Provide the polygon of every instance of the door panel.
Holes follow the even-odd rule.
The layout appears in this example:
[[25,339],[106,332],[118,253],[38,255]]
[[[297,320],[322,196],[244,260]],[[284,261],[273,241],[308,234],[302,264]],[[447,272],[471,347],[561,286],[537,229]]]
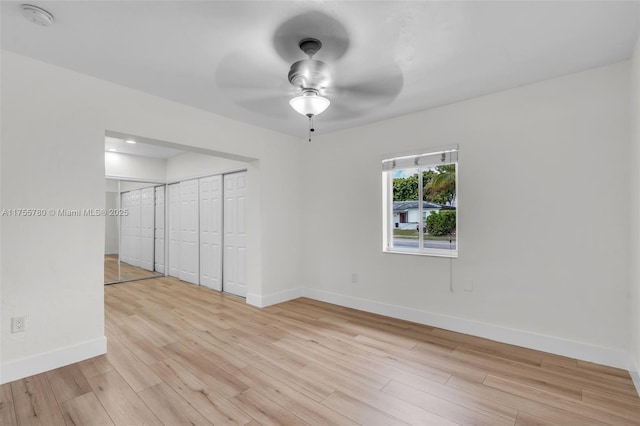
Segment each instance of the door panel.
[[200,222],[199,220],[200,227],[199,231],[200,239],[200,284],[207,287],[218,291],[222,291],[222,253],[221,249],[222,239],[222,176],[212,176],[214,177],[203,178],[199,180]]
[[169,275],[178,278],[180,273],[180,184],[172,184],[168,186],[169,204]]
[[[130,263],[130,227],[131,217],[128,215],[121,217],[121,227],[120,250],[119,258],[121,262]],[[122,209],[130,212],[130,193],[121,193],[121,207]]]
[[164,243],[165,233],[165,186],[157,186],[155,189],[155,236],[154,270],[160,273],[164,273],[165,261],[164,259],[165,255],[165,247]]
[[246,239],[247,187],[247,172],[223,175],[224,187],[224,230],[223,291],[245,297],[247,292],[246,257]]
[[198,204],[198,179],[180,183],[180,270],[179,279],[196,284],[199,284],[199,223],[198,219],[199,215]]
[[153,187],[151,187],[140,190],[140,267],[150,271],[154,271],[154,252],[155,246],[154,242],[155,202],[155,191]]
[[141,267],[140,254],[140,226],[141,204],[140,190],[129,191],[130,197],[130,205],[129,216],[131,216],[129,232],[129,245],[130,249],[129,256],[129,264],[137,267]]

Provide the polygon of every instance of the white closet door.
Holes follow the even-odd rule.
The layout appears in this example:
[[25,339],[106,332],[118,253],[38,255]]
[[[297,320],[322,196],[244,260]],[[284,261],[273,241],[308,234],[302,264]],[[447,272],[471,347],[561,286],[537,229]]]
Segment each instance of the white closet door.
[[180,183],[168,185],[169,211],[169,254],[169,275],[178,278],[180,274]]
[[199,202],[200,216],[199,220],[200,250],[200,284],[207,287],[218,291],[222,291],[222,252],[221,248],[222,238],[222,176],[212,176],[214,177],[203,178],[199,180]]
[[224,175],[224,244],[223,291],[245,297],[247,292],[246,231],[247,199],[247,172]]
[[154,270],[160,273],[164,273],[164,267],[165,247],[164,243],[165,233],[165,186],[157,186],[155,189],[155,243]]
[[130,214],[131,218],[130,225],[130,260],[129,264],[134,266],[141,267],[140,252],[141,248],[140,239],[141,198],[139,189],[134,191],[130,191]]
[[196,284],[199,284],[199,234],[198,185],[198,179],[186,181],[180,183],[180,270],[179,279]]
[[140,196],[141,200],[140,209],[140,266],[144,269],[151,271],[154,269],[154,241],[155,203],[154,196],[155,192],[154,187],[146,188],[140,190]]

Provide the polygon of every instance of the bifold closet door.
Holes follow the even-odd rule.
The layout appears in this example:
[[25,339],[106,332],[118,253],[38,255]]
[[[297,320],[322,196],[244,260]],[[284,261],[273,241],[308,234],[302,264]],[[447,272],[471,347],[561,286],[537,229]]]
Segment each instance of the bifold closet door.
[[179,278],[180,274],[180,183],[168,185],[169,216],[168,220],[169,232],[169,257],[168,261],[169,269],[169,275],[174,277]]
[[155,202],[155,191],[154,187],[146,188],[140,190],[140,267],[150,271],[154,271],[154,252],[155,246],[154,242]]
[[200,214],[199,221],[200,227],[199,231],[200,239],[200,285],[222,292],[222,196],[222,176],[214,176],[206,178],[199,179],[199,204]]
[[199,196],[198,185],[198,179],[188,181],[180,182],[180,244],[179,248],[180,266],[180,270],[179,279],[199,285],[199,217],[198,200]]
[[129,264],[137,267],[141,267],[140,252],[140,227],[141,201],[140,190],[129,191],[130,199],[130,203],[129,214],[130,218],[129,227],[129,243],[130,247],[129,258]]
[[155,189],[155,228],[154,232],[155,236],[154,270],[160,273],[164,273],[165,261],[164,259],[165,255],[165,247],[164,243],[165,239],[165,186],[158,186],[153,189]]
[[224,188],[224,225],[223,284],[223,291],[246,298],[247,291],[247,268],[246,253],[247,241],[246,226],[247,204],[247,172],[225,174],[223,178]]
[[[129,244],[129,226],[130,218],[128,215],[120,217],[120,235],[119,260],[122,262],[129,263],[129,253],[130,249]],[[121,201],[120,205],[123,210],[129,210],[130,207],[129,202],[129,193],[121,193],[120,196]]]

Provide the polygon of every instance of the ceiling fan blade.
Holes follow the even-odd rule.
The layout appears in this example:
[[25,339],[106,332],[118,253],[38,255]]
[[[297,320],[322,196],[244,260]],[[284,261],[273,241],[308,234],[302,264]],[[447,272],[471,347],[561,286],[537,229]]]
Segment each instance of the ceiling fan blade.
[[356,117],[378,108],[391,104],[401,92],[404,84],[404,78],[400,69],[397,65],[393,64],[380,67],[375,70],[375,76],[370,76],[365,79],[356,80],[352,83],[346,82],[342,83],[339,76],[336,77],[336,85],[325,90],[324,93],[331,101],[331,108],[336,107],[335,109],[341,113],[334,118],[351,118]]
[[349,39],[347,31],[343,24],[333,17],[323,12],[317,11],[310,11],[292,17],[285,21],[277,28],[273,37],[273,44],[278,55],[284,60],[289,63],[305,58],[299,47],[299,42],[306,38],[314,38],[322,41],[322,48],[313,58],[330,62],[338,60],[345,54],[349,47]]
[[224,57],[215,73],[215,79],[217,84],[228,99],[237,105],[249,111],[273,118],[287,118],[290,108],[287,101],[294,96],[296,91],[288,82],[286,73],[287,65],[282,63],[280,59],[271,52],[271,58],[266,54],[248,55],[242,52],[235,52]]

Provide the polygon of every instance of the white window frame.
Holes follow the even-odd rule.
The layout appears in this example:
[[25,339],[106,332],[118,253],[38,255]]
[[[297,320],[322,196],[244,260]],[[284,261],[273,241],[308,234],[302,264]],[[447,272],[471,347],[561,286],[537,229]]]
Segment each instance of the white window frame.
[[[383,236],[383,252],[388,253],[457,258],[459,249],[459,235],[458,230],[459,220],[459,178],[458,146],[427,149],[418,152],[414,152],[385,156],[382,161],[382,166]],[[418,248],[411,248],[393,247],[393,174],[395,170],[412,169],[419,169],[418,180],[418,186],[419,200],[423,200],[422,173],[433,166],[455,164],[456,176],[456,191],[455,195],[456,205],[456,249],[446,249],[424,248],[423,227],[423,203],[418,200],[418,214],[420,218]]]

